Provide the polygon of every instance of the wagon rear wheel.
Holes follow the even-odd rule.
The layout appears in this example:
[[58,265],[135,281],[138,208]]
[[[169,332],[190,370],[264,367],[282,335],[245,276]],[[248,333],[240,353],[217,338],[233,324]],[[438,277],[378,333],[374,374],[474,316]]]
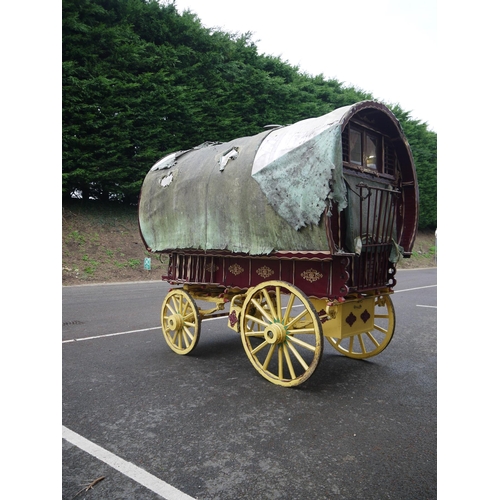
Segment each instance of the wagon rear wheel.
[[313,374],[320,360],[323,349],[323,336],[322,327],[318,315],[308,298],[297,288],[289,283],[277,281],[269,281],[261,284],[250,290],[244,302],[240,318],[240,329],[242,341],[247,355],[253,365],[262,376],[274,384],[288,387],[300,385]]
[[189,293],[181,289],[172,289],[166,296],[163,303],[161,313],[161,324],[164,336],[167,343],[172,350],[178,354],[184,355],[190,353],[197,345],[199,338],[201,323],[198,306]]
[[388,345],[392,339],[395,328],[395,316],[393,304],[390,296],[380,296],[375,299],[374,322],[374,329],[349,337],[343,339],[339,339],[327,337],[328,340],[336,350],[348,357],[358,359],[363,359],[375,356],[382,352]]

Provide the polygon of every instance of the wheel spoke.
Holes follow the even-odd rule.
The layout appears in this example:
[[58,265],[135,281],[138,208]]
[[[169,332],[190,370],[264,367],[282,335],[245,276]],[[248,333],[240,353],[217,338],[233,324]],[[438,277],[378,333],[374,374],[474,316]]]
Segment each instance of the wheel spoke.
[[190,311],[186,313],[186,312],[182,314],[184,321],[188,321],[194,319],[195,314],[193,310],[190,310]]
[[180,309],[180,302],[181,298],[174,295],[173,298],[174,308],[176,313],[178,313]]
[[272,319],[276,319],[278,317],[274,308],[274,305],[267,289],[263,289],[263,294],[266,300],[266,302],[269,307],[272,317]]
[[182,307],[181,315],[184,316],[186,316],[186,311],[187,311],[189,306],[189,302],[186,300],[181,303]]
[[313,328],[304,328],[300,329],[297,329],[289,330],[289,334],[291,335],[304,334],[311,334],[315,333],[315,329]]
[[[268,326],[270,322],[266,322],[254,316],[247,314],[246,317],[247,320],[251,320],[254,323],[256,323],[265,327],[267,327]],[[253,326],[252,327],[253,329]]]
[[253,354],[255,354],[265,347],[266,345],[270,345],[266,342],[268,341],[264,341],[256,347],[250,352]]
[[276,290],[276,306],[277,312],[276,310],[277,315],[277,319],[282,322],[282,310],[281,291],[281,287],[277,285]]
[[[262,327],[266,328],[268,325],[269,324],[264,322],[260,323],[255,322],[257,321],[252,321],[250,326],[249,329],[250,330],[257,332],[259,332],[263,335]],[[259,318],[255,318],[257,319],[258,322],[259,320]]]
[[[270,323],[274,322],[273,321],[273,318],[269,316],[268,311],[265,310],[262,306],[256,299],[252,299],[252,303],[261,313],[268,321]],[[258,319],[250,316],[251,319],[256,320]]]
[[297,350],[296,349],[292,344],[288,344],[287,347],[288,349],[292,351],[296,358],[305,370],[307,370],[309,366],[304,360]]
[[286,323],[285,326],[289,329],[303,317],[307,314],[308,314],[308,310],[306,309],[304,309],[299,315],[292,319],[293,320],[289,323]]
[[263,338],[264,336],[264,332],[260,331],[248,331],[244,333],[247,338],[253,337],[256,338]]
[[287,323],[290,317],[291,309],[292,311],[293,304],[295,300],[295,296],[292,292],[289,297],[289,298],[286,310],[284,315],[282,319],[282,321],[285,325]]
[[371,333],[372,332],[365,332],[365,333],[367,336],[377,348],[378,347],[381,345],[379,343],[374,337]]
[[297,338],[293,337],[288,337],[288,341],[292,343],[314,352],[316,348],[316,346],[303,341]]
[[179,314],[184,315],[185,304],[183,297],[179,297],[178,301],[179,303],[178,308]]
[[264,370],[267,370],[270,362],[271,360],[276,347],[276,344],[273,344],[269,350],[263,365],[262,366]]
[[184,330],[183,328],[185,338],[187,339],[186,342],[187,346],[189,343],[193,341],[194,336],[189,329],[185,326],[184,325]]
[[283,350],[285,355],[286,361],[290,375],[292,379],[296,378],[296,376],[291,359],[290,358],[289,350],[286,344],[283,344]]
[[374,328],[383,333],[386,334],[388,333],[388,330],[383,328],[380,326],[375,324],[374,327]]
[[361,334],[358,334],[357,336],[362,352],[362,353],[366,354],[367,351],[366,350],[364,343],[363,338]]
[[173,336],[172,335],[172,340],[173,344],[179,346],[180,342],[180,330],[176,330]]
[[190,330],[184,329],[183,330],[183,335],[182,335],[184,342],[184,348],[188,348],[191,345],[193,336],[192,338],[191,332],[188,331]]

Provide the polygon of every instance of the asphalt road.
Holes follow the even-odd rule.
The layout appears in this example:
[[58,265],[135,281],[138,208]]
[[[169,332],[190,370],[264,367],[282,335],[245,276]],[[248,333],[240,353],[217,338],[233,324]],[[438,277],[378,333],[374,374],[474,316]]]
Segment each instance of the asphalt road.
[[[248,360],[238,335],[227,327],[227,318],[204,320],[199,344],[190,356],[177,356],[166,346],[159,325],[160,306],[170,285],[160,282],[62,287],[63,339],[62,354],[63,400],[62,483],[63,499],[109,499],[248,499],[333,500],[430,499],[437,498],[437,406],[436,369],[437,319],[437,269],[399,271],[393,300],[396,313],[396,334],[387,349],[375,358],[359,362],[339,355],[326,341],[321,363],[312,377],[298,388],[277,387],[260,376]],[[84,491],[93,481],[103,477],[94,487]]]

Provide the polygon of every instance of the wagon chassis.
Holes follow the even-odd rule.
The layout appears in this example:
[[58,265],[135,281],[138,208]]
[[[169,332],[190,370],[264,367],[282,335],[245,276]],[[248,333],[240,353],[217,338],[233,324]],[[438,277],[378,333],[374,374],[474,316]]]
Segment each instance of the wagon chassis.
[[[387,347],[392,338],[395,327],[395,314],[390,296],[393,292],[389,286],[368,291],[347,293],[343,296],[329,297],[308,295],[294,284],[281,280],[264,280],[246,289],[218,284],[188,283],[173,279],[172,262],[178,262],[175,255],[170,255],[170,273],[162,279],[180,287],[170,289],[161,307],[161,323],[163,334],[168,345],[176,354],[185,355],[191,353],[198,343],[203,319],[227,316],[229,328],[239,333],[247,356],[257,372],[274,384],[290,387],[303,383],[314,373],[321,359],[325,339],[341,354],[354,359],[364,359],[377,355]],[[214,268],[214,259],[199,255],[207,264],[207,268]],[[395,270],[391,266],[388,281],[394,284]],[[201,308],[197,302],[209,303],[212,307]],[[251,259],[246,259],[249,264],[256,261],[261,264],[264,259]],[[309,264],[325,264],[320,261],[305,260]],[[351,259],[343,255],[340,260],[345,263]],[[344,270],[344,282],[350,277]],[[288,261],[278,260],[280,264]],[[314,277],[314,268],[310,271]]]

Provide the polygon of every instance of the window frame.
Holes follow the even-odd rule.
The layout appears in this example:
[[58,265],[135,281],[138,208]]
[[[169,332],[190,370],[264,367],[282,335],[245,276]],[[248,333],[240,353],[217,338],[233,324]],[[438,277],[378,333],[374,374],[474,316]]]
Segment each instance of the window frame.
[[[386,164],[388,159],[386,156],[387,146],[392,147],[390,139],[380,132],[372,128],[358,122],[350,121],[346,126],[342,135],[346,134],[343,138],[343,163],[345,167],[368,174],[385,177],[391,179],[395,179],[395,168],[391,168]],[[352,160],[351,153],[351,131],[361,134],[361,157],[362,163],[357,162]],[[370,166],[367,161],[367,146],[369,138],[376,141],[376,167]],[[394,172],[387,172],[388,169]]]

